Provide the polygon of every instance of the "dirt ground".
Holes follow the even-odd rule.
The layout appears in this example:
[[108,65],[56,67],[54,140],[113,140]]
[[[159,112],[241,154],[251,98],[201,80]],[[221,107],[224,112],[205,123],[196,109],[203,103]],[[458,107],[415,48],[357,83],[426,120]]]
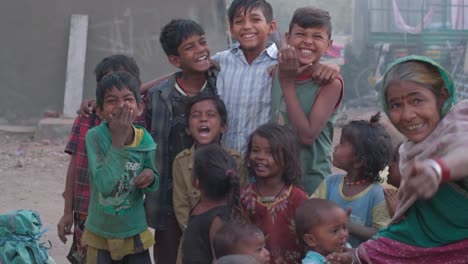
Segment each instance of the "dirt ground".
[[[33,209],[40,213],[44,228],[48,228],[41,241],[51,240],[52,246],[49,253],[58,264],[68,263],[65,257],[71,244],[70,238],[66,245],[58,239],[56,225],[63,213],[63,199],[61,195],[64,189],[66,170],[69,160],[68,154],[64,153],[67,137],[50,140],[34,141],[30,135],[0,132],[0,215],[15,209]],[[340,126],[352,119],[368,119],[371,113],[376,113],[377,108],[365,108],[361,109],[345,109],[337,120],[338,127],[335,131],[335,142],[339,142]]]
[[68,164],[69,158],[68,154],[64,153],[64,149],[66,142],[66,138],[60,139],[38,141],[33,141],[31,135],[19,134],[15,134],[0,132],[0,215],[12,210],[21,209],[31,209],[35,210],[40,214],[43,224],[43,228],[48,228],[48,230],[42,237],[41,241],[51,240],[52,246],[49,253],[57,264],[68,263],[65,257],[71,241],[65,245],[58,239],[56,225],[62,215],[64,203],[61,195],[64,189],[66,170]]

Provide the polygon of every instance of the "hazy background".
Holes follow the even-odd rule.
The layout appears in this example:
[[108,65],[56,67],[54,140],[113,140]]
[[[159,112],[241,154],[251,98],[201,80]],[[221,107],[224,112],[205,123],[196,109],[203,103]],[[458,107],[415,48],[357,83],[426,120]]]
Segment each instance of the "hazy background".
[[[70,20],[71,14],[87,14],[89,18],[84,87],[84,98],[94,97],[95,84],[93,68],[104,57],[114,53],[123,53],[134,57],[141,68],[141,80],[146,81],[174,70],[168,63],[159,43],[159,33],[162,26],[174,18],[189,18],[198,22],[204,27],[213,54],[228,47],[229,32],[226,23],[226,9],[231,0],[136,0],[132,1],[114,0],[45,0],[39,1],[20,0],[16,1],[2,1],[0,7],[0,124],[35,125],[46,110],[62,112],[66,72]],[[332,19],[334,46],[334,55],[325,57],[324,62],[341,64],[345,84],[346,106],[376,105],[376,86],[386,66],[395,59],[410,54],[419,54],[429,56],[444,65],[453,75],[461,98],[468,98],[468,58],[467,54],[468,24],[468,0],[270,0],[282,35],[287,28],[295,8],[310,5],[329,10]]]

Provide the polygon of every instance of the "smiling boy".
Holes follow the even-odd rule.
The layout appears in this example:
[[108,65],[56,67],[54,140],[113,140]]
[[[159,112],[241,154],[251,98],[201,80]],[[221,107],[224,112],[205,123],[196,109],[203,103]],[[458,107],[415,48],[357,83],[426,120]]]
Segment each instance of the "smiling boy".
[[272,122],[293,127],[297,134],[302,147],[301,152],[302,175],[301,184],[304,189],[309,195],[314,192],[326,175],[331,174],[331,151],[336,115],[343,96],[343,81],[341,77],[333,78],[326,84],[318,83],[313,76],[320,66],[320,59],[327,49],[332,45],[331,34],[331,19],[327,11],[311,7],[303,7],[296,10],[290,22],[289,32],[285,33],[286,45],[281,48],[278,57],[279,66],[278,72],[274,77],[272,91]]
[[271,91],[271,78],[267,70],[271,66],[277,63],[277,46],[273,43],[268,43],[268,37],[276,28],[276,23],[273,19],[273,13],[271,5],[264,0],[234,0],[228,10],[228,14],[231,34],[240,44],[236,47],[216,54],[211,58],[220,64],[221,71],[217,81],[217,87],[220,96],[226,104],[230,124],[230,128],[223,137],[223,145],[241,152],[245,146],[249,135],[260,125],[268,122],[270,117]]
[[104,121],[100,125],[89,130],[86,135],[86,147],[88,152],[89,162],[90,189],[91,193],[83,240],[87,247],[87,263],[113,263],[117,261],[127,263],[151,263],[148,248],[154,244],[153,236],[147,225],[143,203],[144,193],[158,190],[159,184],[158,173],[155,168],[154,157],[156,145],[149,134],[143,127],[132,124],[142,111],[138,89],[140,85],[139,81],[128,72],[116,72],[105,75],[99,83],[96,91],[97,105],[97,113]]
[[212,67],[209,60],[210,54],[203,28],[197,23],[191,20],[177,19],[170,22],[162,28],[160,35],[160,42],[167,56],[169,63],[181,70],[172,75],[169,79],[159,83],[149,91],[146,115],[146,121],[150,128],[152,137],[159,144],[156,153],[156,164],[161,176],[161,186],[158,193],[152,193],[146,196],[145,204],[149,226],[155,228],[155,236],[158,242],[154,249],[155,263],[176,263],[177,250],[181,233],[174,212],[172,201],[173,180],[172,175],[172,164],[177,154],[183,150],[192,146],[193,140],[186,132],[187,123],[184,114],[191,97],[200,94],[216,95],[216,80],[217,70]]

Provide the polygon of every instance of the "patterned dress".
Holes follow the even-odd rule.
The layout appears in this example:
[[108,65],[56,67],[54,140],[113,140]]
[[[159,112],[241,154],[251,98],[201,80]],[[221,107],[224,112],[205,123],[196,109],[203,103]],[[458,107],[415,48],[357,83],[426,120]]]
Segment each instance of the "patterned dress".
[[296,235],[295,220],[294,220],[296,208],[300,206],[302,202],[308,199],[307,195],[304,191],[297,187],[292,185],[287,187],[279,196],[274,199],[266,199],[258,194],[256,184],[252,183],[243,188],[241,194],[241,203],[251,222],[259,226],[264,233],[266,238],[266,248],[270,251],[271,263],[277,264],[282,263],[286,263],[291,264],[296,263],[300,263],[302,256],[302,249],[299,241]]

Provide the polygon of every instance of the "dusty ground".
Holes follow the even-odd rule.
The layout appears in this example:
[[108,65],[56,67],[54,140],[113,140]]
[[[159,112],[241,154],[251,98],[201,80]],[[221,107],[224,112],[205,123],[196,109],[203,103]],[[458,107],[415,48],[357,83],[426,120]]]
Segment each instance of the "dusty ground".
[[37,142],[32,140],[30,135],[20,134],[15,134],[0,132],[0,215],[15,209],[32,209],[37,211],[40,215],[43,223],[43,227],[49,229],[42,237],[42,241],[51,240],[52,246],[49,252],[50,254],[58,264],[67,263],[66,256],[70,241],[66,246],[58,239],[56,225],[62,214],[63,210],[63,201],[61,194],[64,188],[66,171],[69,159],[68,155],[63,152],[66,141],[65,139],[46,140]]
[[[70,239],[65,246],[58,238],[56,226],[63,212],[63,199],[61,195],[64,189],[66,170],[69,160],[69,156],[63,152],[66,144],[66,138],[50,140],[34,141],[30,135],[0,132],[0,215],[14,209],[34,209],[40,213],[44,228],[50,229],[43,236],[42,240],[49,240],[53,243],[49,253],[58,264],[68,263],[65,257],[70,246]],[[338,126],[342,125],[351,119],[368,119],[371,113],[376,113],[377,108],[363,108],[361,109],[346,109],[340,116],[337,122]],[[334,142],[338,142],[340,129],[336,129]]]

